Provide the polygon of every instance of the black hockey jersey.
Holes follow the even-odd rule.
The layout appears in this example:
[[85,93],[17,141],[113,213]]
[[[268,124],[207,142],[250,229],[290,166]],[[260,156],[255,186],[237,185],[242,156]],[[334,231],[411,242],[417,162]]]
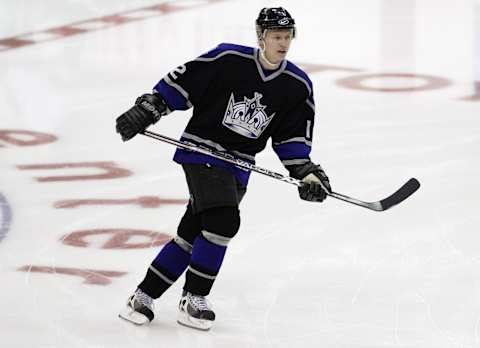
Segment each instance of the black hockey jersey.
[[[315,112],[312,83],[305,72],[289,61],[284,60],[276,71],[269,71],[262,68],[259,58],[259,50],[255,48],[223,43],[212,50],[170,72],[154,87],[154,91],[160,93],[171,110],[186,110],[193,106],[193,114],[180,139],[193,143],[226,152],[251,163],[255,163],[255,155],[264,149],[269,138],[272,138],[273,149],[285,166],[308,163],[311,149]],[[208,163],[223,167],[232,172],[243,185],[247,185],[250,172],[209,156],[188,151],[177,149],[173,159],[178,163]]]

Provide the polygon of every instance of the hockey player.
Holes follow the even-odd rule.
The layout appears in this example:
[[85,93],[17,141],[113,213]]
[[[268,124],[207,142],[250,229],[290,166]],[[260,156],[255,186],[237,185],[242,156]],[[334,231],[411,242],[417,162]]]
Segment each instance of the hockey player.
[[[315,112],[312,83],[304,71],[285,59],[296,32],[295,21],[284,8],[262,8],[256,20],[256,30],[259,48],[254,48],[230,44],[223,44],[168,73],[154,88],[153,93],[140,96],[133,107],[116,119],[116,131],[127,141],[174,110],[185,110],[193,107],[193,114],[180,139],[226,153],[254,164],[255,155],[264,149],[268,139],[272,139],[273,149],[292,177],[304,180],[305,185],[299,188],[299,195],[304,200],[322,202],[326,197],[326,191],[331,190],[328,178],[320,166],[312,162],[309,157],[312,141]],[[179,306],[178,323],[204,330],[210,329],[215,318],[214,312],[206,299],[220,270],[229,241],[236,235],[240,225],[239,204],[245,193],[250,173],[233,165],[203,154],[177,149],[173,160],[182,165],[190,194],[190,200],[179,224],[176,236],[162,248],[147,270],[145,277],[127,303],[127,307],[119,316],[136,324],[148,323],[154,318],[153,300],[158,298],[186,271],[186,278]]]

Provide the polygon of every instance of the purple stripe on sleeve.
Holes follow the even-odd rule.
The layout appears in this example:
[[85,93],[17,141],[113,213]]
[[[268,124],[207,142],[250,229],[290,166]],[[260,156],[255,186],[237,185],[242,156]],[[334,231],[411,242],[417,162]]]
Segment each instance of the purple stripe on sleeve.
[[189,109],[188,104],[187,106],[187,101],[183,95],[178,91],[174,88],[170,86],[162,79],[154,88],[158,93],[160,93],[171,110],[185,110]]
[[273,149],[281,160],[293,159],[302,158],[308,158],[311,150],[311,147],[303,143],[291,142],[293,143],[289,143],[277,145],[273,145]]

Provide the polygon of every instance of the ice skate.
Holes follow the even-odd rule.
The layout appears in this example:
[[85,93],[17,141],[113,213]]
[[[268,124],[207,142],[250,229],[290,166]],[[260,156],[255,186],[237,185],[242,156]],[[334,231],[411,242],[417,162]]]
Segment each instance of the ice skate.
[[126,320],[131,322],[137,325],[143,325],[152,321],[154,317],[154,308],[153,299],[141,290],[137,289],[134,294],[130,296],[127,302],[126,307],[123,311],[119,313],[119,317]]
[[177,321],[178,323],[188,327],[206,331],[210,329],[215,319],[215,314],[211,308],[211,306],[204,296],[195,295],[188,292],[184,291],[180,300],[179,307],[179,313]]

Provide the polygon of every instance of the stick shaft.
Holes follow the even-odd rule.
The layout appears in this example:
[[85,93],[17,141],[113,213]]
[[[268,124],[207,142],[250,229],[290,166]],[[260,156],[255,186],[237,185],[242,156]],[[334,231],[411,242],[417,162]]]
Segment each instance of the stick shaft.
[[302,181],[264,168],[259,167],[253,164],[234,157],[224,152],[217,151],[195,145],[195,144],[177,140],[166,136],[149,131],[145,131],[143,134],[149,137],[177,146],[177,147],[211,156],[212,157],[226,161],[244,169],[245,169],[268,176],[281,181],[298,186],[302,186]]
[[[303,185],[302,181],[255,165],[240,159],[234,157],[227,153],[214,150],[191,143],[174,139],[160,134],[145,130],[142,134],[146,136],[175,146],[183,149],[207,155],[235,165],[241,168],[265,175],[270,177],[299,187]],[[406,199],[420,187],[418,180],[412,178],[392,195],[380,201],[372,202],[367,202],[332,191],[326,194],[340,200],[375,211],[384,211]]]

